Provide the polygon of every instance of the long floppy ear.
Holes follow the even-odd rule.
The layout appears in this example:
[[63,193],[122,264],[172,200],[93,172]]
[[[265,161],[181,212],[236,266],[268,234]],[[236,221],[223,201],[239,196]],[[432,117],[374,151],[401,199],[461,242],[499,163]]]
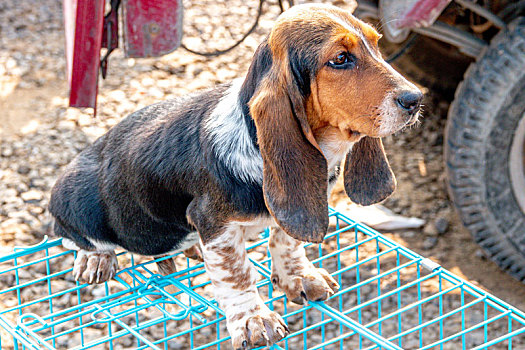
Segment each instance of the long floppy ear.
[[263,174],[263,189],[265,202],[271,214],[284,231],[298,240],[318,243],[322,241],[327,231],[328,223],[327,189],[327,167],[326,160],[314,138],[307,120],[304,98],[301,94],[290,70],[281,71],[279,66],[273,66],[262,81],[250,104],[250,111],[256,125],[258,142],[264,163]]
[[379,138],[364,137],[352,147],[352,150],[347,154],[344,171],[344,184],[345,190],[350,199],[355,203],[363,205],[370,205],[382,201],[392,194],[396,186],[396,181],[387,159],[381,139]]

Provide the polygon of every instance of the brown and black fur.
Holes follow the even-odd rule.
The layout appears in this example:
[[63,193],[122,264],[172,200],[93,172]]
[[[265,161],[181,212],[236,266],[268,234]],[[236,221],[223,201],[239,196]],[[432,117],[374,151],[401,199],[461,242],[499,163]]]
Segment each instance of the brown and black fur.
[[[381,89],[393,89],[398,79],[382,71],[367,59],[359,40],[330,21],[327,13],[341,15],[340,10],[326,7],[318,10],[308,8],[291,19],[282,20],[257,50],[239,95],[244,121],[248,128],[253,146],[260,151],[264,162],[263,183],[241,180],[215,156],[215,145],[202,125],[226,91],[228,84],[177,100],[164,101],[140,110],[127,117],[79,155],[66,169],[53,188],[49,208],[55,219],[55,234],[73,240],[81,249],[94,250],[91,239],[112,243],[132,252],[147,255],[160,255],[176,249],[189,232],[197,230],[204,242],[220,232],[222,225],[229,220],[249,220],[254,217],[269,215],[292,237],[305,241],[320,242],[326,233],[328,224],[327,191],[328,179],[334,180],[318,142],[319,130],[343,128],[357,143],[349,154],[344,173],[347,193],[355,202],[367,205],[383,200],[393,191],[396,183],[387,162],[381,142],[374,133],[377,120],[351,124],[351,112],[345,122],[326,112],[326,106],[344,104],[352,111],[363,109],[378,103],[371,94]],[[330,87],[331,81],[343,75],[327,70],[325,62],[333,47],[341,42],[358,57],[360,65],[349,79],[365,81],[362,86]],[[376,46],[378,37],[374,30],[348,15],[348,24],[354,26],[361,36]],[[320,93],[334,88],[334,102]],[[364,97],[357,101],[352,95]]]
[[[258,293],[256,284],[258,276],[245,251],[245,238],[267,226],[272,226],[269,248],[272,258],[272,282],[293,301],[327,300],[340,288],[328,271],[318,268],[308,260],[302,241],[321,242],[327,232],[328,220],[327,194],[338,176],[341,162],[346,158],[343,174],[347,195],[356,203],[368,205],[385,199],[395,189],[395,180],[380,139],[416,122],[422,95],[418,89],[393,70],[382,58],[377,46],[378,34],[373,28],[336,7],[323,5],[302,5],[293,7],[278,18],[270,34],[257,50],[245,79],[180,99],[161,102],[131,114],[80,154],[67,167],[52,190],[50,210],[55,218],[55,234],[66,238],[62,244],[73,244],[78,251],[73,270],[75,280],[88,283],[100,283],[111,279],[119,268],[114,248],[120,247],[137,254],[158,256],[189,248],[200,238],[201,254],[214,288],[215,298],[224,312],[234,349],[279,342],[288,332],[284,319],[265,305]],[[163,275],[175,272],[175,263],[168,257],[158,268]],[[194,249],[187,254],[199,256],[199,252]]]

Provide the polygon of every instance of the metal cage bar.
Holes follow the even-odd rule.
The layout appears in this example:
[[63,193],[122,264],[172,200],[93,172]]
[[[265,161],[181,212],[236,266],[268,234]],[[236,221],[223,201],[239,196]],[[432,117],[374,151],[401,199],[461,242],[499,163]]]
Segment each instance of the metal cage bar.
[[[267,246],[269,231],[261,232],[259,241],[247,243],[247,251],[260,276],[256,286],[269,308],[281,313],[292,333],[280,343],[273,345],[273,349],[430,349],[525,349],[525,316],[523,312],[447,271],[437,264],[409,250],[385,236],[330,209],[335,224],[322,245],[305,244],[308,256],[315,265],[327,269],[341,285],[341,289],[325,302],[313,302],[300,306],[288,302],[285,296],[273,289],[271,282],[271,259]],[[77,252],[62,249],[60,240],[45,240],[31,247],[16,247],[12,254],[0,258],[0,329],[9,336],[1,339],[2,349],[165,349],[230,349],[223,311],[217,305],[203,265],[178,254],[174,255],[180,270],[168,276],[160,276],[153,265],[157,261],[123,252],[118,253],[119,264],[123,267],[112,281],[94,286],[75,282],[71,276],[72,264]],[[166,286],[175,286],[179,291],[172,293],[166,292]]]

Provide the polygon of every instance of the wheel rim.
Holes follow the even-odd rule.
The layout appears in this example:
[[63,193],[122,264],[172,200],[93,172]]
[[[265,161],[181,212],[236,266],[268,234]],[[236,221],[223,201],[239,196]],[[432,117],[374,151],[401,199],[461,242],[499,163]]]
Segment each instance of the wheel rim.
[[519,123],[513,138],[509,161],[510,162],[509,166],[513,191],[516,199],[523,213],[525,213],[525,113]]

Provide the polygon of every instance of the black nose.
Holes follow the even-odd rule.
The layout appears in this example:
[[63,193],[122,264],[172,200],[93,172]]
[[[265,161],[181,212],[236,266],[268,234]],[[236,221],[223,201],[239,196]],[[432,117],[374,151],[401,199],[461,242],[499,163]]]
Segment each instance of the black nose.
[[412,114],[416,113],[420,109],[421,101],[423,96],[421,92],[404,91],[399,94],[396,99],[397,104],[403,109]]

